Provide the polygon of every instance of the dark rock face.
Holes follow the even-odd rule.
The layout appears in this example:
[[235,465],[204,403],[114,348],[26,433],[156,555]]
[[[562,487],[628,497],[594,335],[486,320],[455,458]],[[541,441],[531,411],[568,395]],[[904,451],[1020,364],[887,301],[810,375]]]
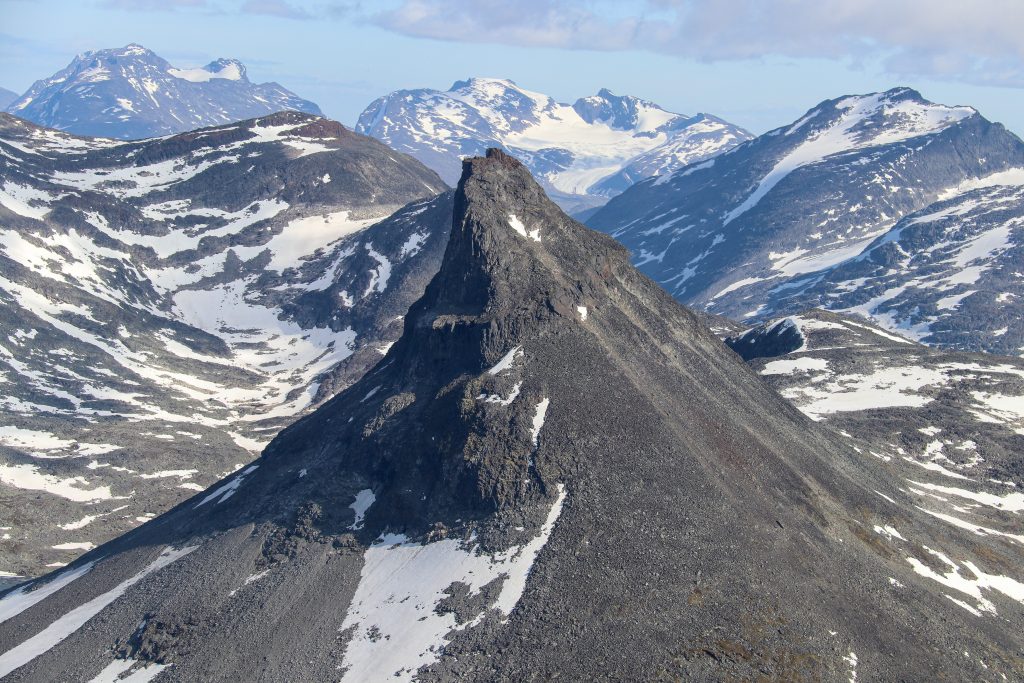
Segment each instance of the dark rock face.
[[[905,302],[893,290],[874,314],[879,323],[890,319],[907,326],[934,319],[931,342],[981,350],[981,336],[964,343],[934,311],[935,301],[914,294],[924,288],[891,272],[883,279],[884,264],[863,264],[875,239],[896,250],[894,235],[917,233],[916,244],[902,244],[911,263],[934,264],[944,252],[942,235],[925,236],[922,226],[901,234],[901,218],[942,210],[944,201],[971,203],[970,188],[1022,180],[1016,169],[1024,168],[1024,144],[1000,125],[989,122],[972,109],[932,104],[910,89],[902,88],[882,93],[824,101],[791,126],[776,129],[708,161],[632,187],[587,219],[588,225],[613,235],[631,250],[636,266],[667,288],[679,301],[736,319],[757,320],[765,316],[792,313],[813,306],[850,308],[893,287],[909,285]],[[1004,210],[1011,213],[1020,201],[1005,198]],[[967,225],[969,216],[958,223],[952,212],[946,224]],[[908,278],[921,278],[931,267],[915,270]],[[909,312],[920,303],[923,312],[916,317]],[[921,253],[940,246],[934,257]],[[841,263],[839,275],[828,270]]]
[[361,115],[355,130],[382,140],[394,148],[416,157],[452,184],[461,176],[461,158],[481,154],[489,147],[502,147],[522,161],[555,201],[572,213],[595,207],[636,182],[712,156],[751,138],[750,133],[710,115],[687,116],[668,112],[651,102],[630,96],[618,96],[605,89],[593,96],[579,99],[571,106],[523,89],[508,80],[475,78],[455,83],[447,92],[425,89],[397,91],[373,101]]
[[[626,250],[561,214],[518,162],[498,151],[467,162],[455,199],[452,231],[440,270],[405,318],[403,334],[375,369],[313,413],[283,431],[253,465],[148,524],[94,551],[62,573],[0,599],[0,610],[17,612],[0,624],[0,670],[14,680],[89,679],[101,671],[159,666],[165,680],[469,680],[604,679],[935,680],[1024,675],[1018,656],[1024,611],[1015,592],[1021,545],[1011,538],[953,527],[918,509],[920,497],[903,489],[891,463],[858,452],[830,430],[817,426],[777,395],[688,311],[630,265]],[[100,599],[90,626],[76,629],[72,609],[129,579],[121,600]],[[56,620],[68,637],[42,647]]]
[[335,394],[375,364],[402,331],[401,318],[438,269],[450,228],[452,197],[439,178],[416,161],[326,119],[295,112],[138,143],[78,138],[0,114],[0,323],[5,331],[0,344],[0,425],[0,499],[11,514],[0,526],[0,571],[35,575],[135,526],[250,461],[283,426]]
[[789,319],[784,319],[743,331],[741,335],[725,337],[724,342],[743,359],[747,361],[757,358],[771,358],[800,350],[805,342],[799,326]]
[[177,69],[148,49],[133,44],[122,48],[87,52],[76,57],[68,67],[47,79],[38,81],[22,96],[0,105],[19,117],[41,125],[80,135],[125,139],[149,138],[268,115],[279,111],[292,110],[320,115],[320,108],[275,83],[254,84],[249,81],[243,63],[230,59],[218,59],[202,68]]

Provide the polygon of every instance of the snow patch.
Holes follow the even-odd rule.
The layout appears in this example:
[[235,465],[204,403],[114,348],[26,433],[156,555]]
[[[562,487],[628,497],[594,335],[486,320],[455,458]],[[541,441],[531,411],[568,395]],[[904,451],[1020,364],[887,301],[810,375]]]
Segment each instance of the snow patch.
[[[105,667],[90,683],[147,683],[157,677],[159,673],[173,665],[139,661],[134,659],[116,659]],[[141,663],[141,667],[126,675],[134,666]]]
[[522,352],[520,346],[516,346],[502,357],[496,364],[487,371],[488,374],[495,376],[511,368],[516,359]]
[[86,488],[90,484],[83,476],[67,477],[63,478],[53,475],[41,473],[38,467],[30,464],[9,465],[0,463],[0,482],[20,489],[41,491],[62,497],[75,502],[87,502],[112,498],[110,486],[98,486],[94,488]]
[[213,501],[217,504],[223,503],[235,493],[243,482],[246,477],[259,467],[259,465],[251,465],[244,470],[229,481],[216,488],[198,503],[193,508],[201,507],[209,502]]
[[995,606],[982,592],[992,590],[1000,592],[1014,600],[1024,603],[1024,584],[1005,576],[987,574],[970,561],[963,561],[961,565],[977,578],[970,579],[960,573],[961,566],[944,554],[925,546],[921,547],[946,565],[950,570],[941,574],[914,557],[908,557],[907,561],[916,573],[973,598],[978,602],[974,610],[961,601],[951,598],[956,603],[978,616],[982,613],[997,614]]
[[354,511],[355,519],[353,523],[349,528],[353,530],[358,530],[363,527],[365,515],[370,506],[376,501],[376,497],[371,489],[363,489],[357,493],[354,501],[348,506]]
[[72,569],[65,570],[54,575],[44,582],[36,581],[27,583],[13,590],[0,598],[0,623],[4,622],[36,604],[89,572],[94,566],[96,562],[88,562]]
[[537,242],[541,242],[540,228],[528,231],[520,219],[515,214],[509,214],[508,219],[509,224],[512,229],[523,237],[531,239]]
[[216,71],[210,71],[202,67],[187,69],[181,69],[171,68],[167,70],[167,73],[176,78],[195,83],[202,83],[217,79],[236,81],[241,80],[242,74],[238,65],[234,63],[229,63],[224,65]]
[[787,359],[771,361],[765,364],[761,371],[762,375],[774,375],[793,374],[799,372],[809,372],[821,370],[827,370],[829,365],[827,359],[808,356],[804,356],[793,359]]
[[515,384],[512,390],[507,398],[503,398],[499,395],[482,393],[477,396],[477,400],[482,400],[489,403],[496,403],[502,406],[509,406],[519,396],[523,382],[520,381]]
[[539,444],[539,436],[544,424],[546,413],[550,404],[550,398],[544,398],[537,404],[532,421],[531,436],[534,447]]
[[190,546],[179,549],[165,548],[158,557],[141,571],[110,590],[77,607],[60,617],[40,632],[0,655],[0,677],[3,677],[48,651],[74,633],[106,607],[122,596],[127,590],[150,574],[163,568],[194,551],[199,546]]
[[[534,561],[548,540],[561,513],[566,494],[564,486],[559,485],[558,494],[538,535],[528,543],[491,555],[481,552],[478,546],[464,547],[463,541],[448,539],[423,545],[411,542],[403,535],[388,535],[366,550],[360,581],[341,628],[352,632],[343,657],[343,683],[366,681],[412,681],[419,668],[437,662],[452,632],[476,627],[492,610],[507,618],[511,614],[522,595]],[[502,578],[501,590],[496,599],[471,620],[459,624],[454,612],[435,612],[439,603],[452,594],[453,584],[465,584],[472,595],[478,595],[484,586]]]

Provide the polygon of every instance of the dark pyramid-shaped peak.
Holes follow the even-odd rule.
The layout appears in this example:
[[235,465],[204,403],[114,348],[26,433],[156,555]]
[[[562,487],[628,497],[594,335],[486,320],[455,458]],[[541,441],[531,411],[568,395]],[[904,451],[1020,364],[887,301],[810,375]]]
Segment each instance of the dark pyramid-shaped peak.
[[[581,334],[581,325],[610,299],[607,291],[614,273],[635,273],[624,249],[608,237],[590,230],[565,215],[546,196],[520,161],[494,148],[485,157],[468,159],[456,193],[452,232],[440,270],[406,317],[404,334],[378,368],[352,391],[365,391],[353,422],[342,422],[338,438],[364,440],[365,434],[348,426],[364,423],[390,401],[401,403],[405,420],[390,420],[374,433],[376,448],[344,448],[345,455],[358,451],[373,454],[365,464],[368,477],[386,461],[395,478],[378,496],[397,498],[378,510],[401,510],[403,517],[378,520],[384,525],[403,525],[411,533],[425,530],[444,517],[446,525],[479,511],[489,513],[548,497],[556,481],[536,467],[527,467],[534,447],[532,434],[538,405],[545,399],[543,383],[516,379],[529,352],[526,345],[552,335],[569,337]],[[295,458],[316,435],[327,432],[353,409],[347,393],[317,414],[285,431],[268,450],[268,457]],[[481,394],[495,399],[480,401]]]
[[524,166],[511,156],[497,149],[490,149],[485,157],[467,159],[456,197],[452,236],[440,272],[424,300],[425,307],[449,306],[452,313],[475,313],[496,320],[528,314],[542,319],[541,309],[572,319],[585,298],[594,296],[600,279],[598,273],[614,261],[617,267],[628,266],[628,253],[611,238],[588,229],[568,217],[549,199]]
[[[496,150],[466,163],[456,194],[452,231],[440,271],[406,317],[403,335],[374,370],[311,415],[281,433],[260,459],[179,507],[0,604],[0,642],[15,654],[0,655],[0,672],[22,680],[91,680],[103,669],[161,665],[168,680],[518,681],[523,680],[916,680],[1019,678],[1022,610],[1007,576],[1019,555],[1009,540],[995,552],[916,509],[915,500],[893,480],[898,465],[849,448],[782,400],[687,311],[630,265],[622,249],[557,211],[517,161]],[[98,605],[89,629],[74,620]]]
[[[347,466],[356,464],[370,478],[387,463],[389,481],[377,495],[383,503],[366,522],[419,535],[441,520],[448,526],[461,519],[463,527],[481,514],[501,513],[549,498],[570,462],[560,454],[537,458],[537,421],[545,417],[557,387],[564,396],[563,407],[576,393],[600,392],[600,387],[580,390],[595,379],[589,371],[565,373],[576,362],[595,368],[640,354],[660,365],[676,362],[679,353],[717,354],[731,371],[746,371],[694,317],[631,266],[627,252],[608,236],[592,231],[565,215],[544,193],[522,164],[500,150],[490,150],[486,157],[468,159],[456,193],[452,232],[440,270],[406,317],[405,332],[376,371],[324,409],[287,430],[268,448],[268,457],[292,459],[307,451],[309,443],[337,430],[339,440],[350,445],[339,450]],[[357,428],[399,408],[404,419],[385,419],[369,436]],[[640,396],[630,399],[648,404],[645,410],[656,411],[657,396]],[[654,344],[641,352],[635,346],[640,339]],[[355,406],[351,397],[364,392]]]

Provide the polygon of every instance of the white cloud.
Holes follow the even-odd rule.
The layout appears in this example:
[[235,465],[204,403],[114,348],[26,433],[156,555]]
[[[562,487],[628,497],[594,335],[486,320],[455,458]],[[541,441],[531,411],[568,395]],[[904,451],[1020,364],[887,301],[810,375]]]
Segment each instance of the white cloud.
[[173,11],[179,9],[206,9],[210,7],[210,3],[206,0],[105,0],[100,4],[104,8],[134,11]]
[[283,18],[298,19],[309,19],[313,16],[306,10],[283,0],[247,0],[241,7],[241,12],[249,14],[272,16]]
[[401,0],[395,8],[370,15],[368,19],[379,26],[407,35],[450,41],[598,50],[645,50],[707,61],[734,60],[775,56],[853,61],[877,60],[891,73],[906,76],[923,76],[988,84],[1024,87],[1024,41],[1019,38],[1024,22],[1024,2],[1017,0],[774,0],[638,0],[628,3],[599,0],[521,0],[515,4],[498,0]]

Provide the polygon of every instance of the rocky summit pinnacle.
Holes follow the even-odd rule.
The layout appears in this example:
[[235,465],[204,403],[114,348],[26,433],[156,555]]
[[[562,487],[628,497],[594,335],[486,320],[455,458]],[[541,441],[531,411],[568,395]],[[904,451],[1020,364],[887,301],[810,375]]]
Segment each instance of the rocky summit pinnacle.
[[93,551],[69,567],[0,596],[0,674],[15,680],[85,680],[129,674],[166,680],[518,681],[527,680],[925,680],[1022,677],[1020,584],[1004,574],[1021,561],[1014,540],[989,545],[968,530],[959,536],[921,511],[877,459],[856,452],[780,398],[684,308],[629,264],[627,251],[562,214],[518,162],[499,151],[466,161],[456,195],[452,232],[440,270],[405,318],[403,335],[373,371],[310,415],[280,433],[259,460],[153,521]]

